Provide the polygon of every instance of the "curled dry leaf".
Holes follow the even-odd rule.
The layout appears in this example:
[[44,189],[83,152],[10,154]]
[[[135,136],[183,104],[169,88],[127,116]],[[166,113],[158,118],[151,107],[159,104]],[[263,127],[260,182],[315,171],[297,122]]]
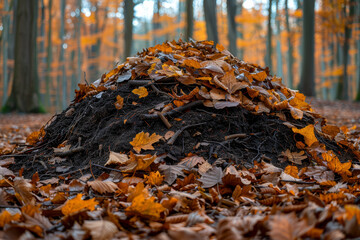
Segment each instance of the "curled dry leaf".
[[114,193],[117,189],[118,191],[118,186],[113,182],[108,181],[104,181],[94,180],[96,181],[91,181],[86,184],[96,191],[102,194],[109,193]]
[[113,164],[120,165],[126,164],[129,160],[128,156],[126,154],[118,153],[111,151],[110,150],[109,158],[107,162],[104,164],[106,165],[104,166]]
[[113,239],[114,235],[118,232],[118,228],[117,227],[113,222],[106,220],[102,220],[90,221],[86,220],[83,225],[82,228],[90,232],[92,239],[97,240],[108,240]]
[[170,131],[166,132],[166,134],[164,136],[165,140],[167,140],[171,138],[175,133],[174,131]]
[[141,170],[145,170],[149,167],[151,163],[153,163],[157,156],[149,154],[145,155],[134,154],[133,152],[130,152],[130,156],[129,161],[124,165],[126,166],[121,167],[122,170],[127,172]]
[[134,149],[137,153],[140,153],[141,149],[148,150],[154,150],[154,147],[151,145],[159,141],[162,137],[163,136],[158,135],[155,133],[153,133],[150,137],[150,134],[148,133],[141,132],[137,134],[136,135],[132,142],[130,142]]
[[63,206],[62,206],[61,210],[64,215],[68,215],[79,211],[85,209],[89,209],[87,210],[91,211],[95,210],[95,206],[99,203],[95,201],[95,198],[94,198],[87,200],[82,200],[82,194],[77,194],[77,195],[75,198],[67,200]]
[[140,87],[138,88],[133,90],[132,93],[133,93],[139,96],[139,98],[143,98],[147,96],[148,96],[148,92],[146,88],[144,87]]

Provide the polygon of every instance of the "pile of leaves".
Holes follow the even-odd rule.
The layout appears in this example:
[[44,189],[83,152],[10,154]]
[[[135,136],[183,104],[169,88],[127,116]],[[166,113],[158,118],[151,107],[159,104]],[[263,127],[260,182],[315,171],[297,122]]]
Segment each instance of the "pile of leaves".
[[210,41],[192,42],[172,41],[144,50],[117,67],[92,84],[80,84],[73,104],[38,131],[30,135],[26,141],[34,146],[18,153],[10,170],[6,164],[1,167],[0,204],[4,209],[0,215],[3,238],[21,238],[110,239],[114,238],[199,239],[237,239],[252,238],[293,239],[304,238],[339,239],[360,237],[359,179],[360,175],[358,129],[326,125],[326,120],[312,110],[304,95],[281,84],[281,79],[270,75],[270,70],[237,59],[221,46]]

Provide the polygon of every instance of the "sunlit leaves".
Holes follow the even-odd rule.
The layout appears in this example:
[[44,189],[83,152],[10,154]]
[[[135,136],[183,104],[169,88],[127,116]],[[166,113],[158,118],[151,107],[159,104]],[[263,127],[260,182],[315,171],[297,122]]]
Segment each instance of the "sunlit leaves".
[[94,198],[87,200],[82,200],[82,194],[77,194],[77,195],[75,198],[67,200],[63,206],[62,206],[61,210],[64,215],[68,215],[79,211],[85,209],[91,211],[95,210],[95,206],[99,204],[98,203]]
[[148,96],[148,92],[146,88],[144,87],[139,87],[139,88],[132,90],[132,94],[133,93],[139,96],[139,98],[143,98],[147,96]]
[[146,198],[142,195],[139,195],[133,199],[132,202],[131,206],[126,209],[126,212],[131,215],[133,214],[142,217],[149,218],[153,220],[156,220],[160,218],[160,214],[166,209],[160,204],[155,202],[155,198],[154,197]]
[[308,145],[306,146],[310,146],[318,141],[315,135],[314,130],[314,125],[310,124],[305,127],[300,129],[294,128],[292,128],[292,131],[295,133],[297,133],[303,136],[306,144]]
[[17,213],[13,215],[6,210],[5,210],[1,212],[0,217],[0,227],[4,227],[4,225],[11,222],[12,221],[19,221],[21,217],[22,216],[18,213]]
[[148,184],[153,185],[157,185],[157,186],[161,185],[164,179],[164,177],[165,176],[161,175],[159,171],[155,171],[157,172],[149,172],[151,173],[147,176],[148,175],[144,175],[144,179]]
[[162,137],[163,136],[158,135],[155,133],[154,132],[151,136],[149,133],[139,132],[135,137],[130,143],[133,147],[136,152],[139,153],[142,149],[145,150],[154,150],[154,147],[151,145],[159,141]]

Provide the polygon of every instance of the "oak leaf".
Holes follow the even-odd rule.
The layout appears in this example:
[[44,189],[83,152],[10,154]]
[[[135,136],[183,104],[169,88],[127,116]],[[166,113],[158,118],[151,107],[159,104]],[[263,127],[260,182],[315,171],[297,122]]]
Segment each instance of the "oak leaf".
[[315,135],[314,130],[314,125],[311,124],[305,127],[300,129],[296,128],[292,128],[292,131],[295,133],[301,134],[304,138],[305,142],[308,146],[310,146],[318,141]]
[[97,240],[108,240],[113,239],[114,235],[119,231],[117,227],[113,222],[106,220],[100,220],[92,221],[86,220],[83,225],[82,227],[90,232],[92,239]]
[[87,210],[91,211],[95,210],[95,206],[99,203],[95,201],[95,198],[94,198],[87,200],[82,200],[82,194],[77,194],[77,195],[75,198],[67,200],[63,206],[62,206],[61,210],[64,215],[68,215],[79,211],[85,209],[89,209]]
[[157,142],[163,137],[159,135],[155,134],[157,133],[153,133],[150,137],[150,133],[139,132],[141,133],[138,133],[130,144],[133,146],[134,150],[138,153],[140,153],[141,149],[146,150],[154,150],[154,148],[152,145],[152,144]]
[[124,103],[124,99],[119,95],[118,94],[116,98],[117,100],[114,104],[116,109],[117,109],[119,110],[123,108]]
[[160,219],[160,215],[163,211],[167,210],[159,203],[156,203],[154,197],[146,198],[142,195],[139,195],[132,200],[132,203],[130,207],[126,208],[126,210],[127,214],[132,215],[137,215],[141,217],[148,218],[152,220],[156,220]]
[[147,96],[148,96],[148,92],[146,88],[144,87],[139,87],[139,88],[132,90],[132,94],[133,93],[139,96],[139,98],[143,98]]

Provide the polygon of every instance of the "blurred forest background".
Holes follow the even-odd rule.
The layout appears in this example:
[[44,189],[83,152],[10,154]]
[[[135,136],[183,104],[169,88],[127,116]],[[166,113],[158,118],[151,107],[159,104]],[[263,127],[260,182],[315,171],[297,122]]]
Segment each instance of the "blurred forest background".
[[270,68],[272,74],[283,78],[284,84],[291,88],[299,89],[308,95],[330,100],[338,99],[351,100],[360,100],[360,0],[172,0],[0,0],[0,103],[4,110],[35,111],[41,108],[51,112],[59,111],[67,107],[74,96],[74,91],[78,83],[92,82],[121,62],[145,48],[167,41],[182,39],[213,40],[227,48],[237,57],[246,61]]

